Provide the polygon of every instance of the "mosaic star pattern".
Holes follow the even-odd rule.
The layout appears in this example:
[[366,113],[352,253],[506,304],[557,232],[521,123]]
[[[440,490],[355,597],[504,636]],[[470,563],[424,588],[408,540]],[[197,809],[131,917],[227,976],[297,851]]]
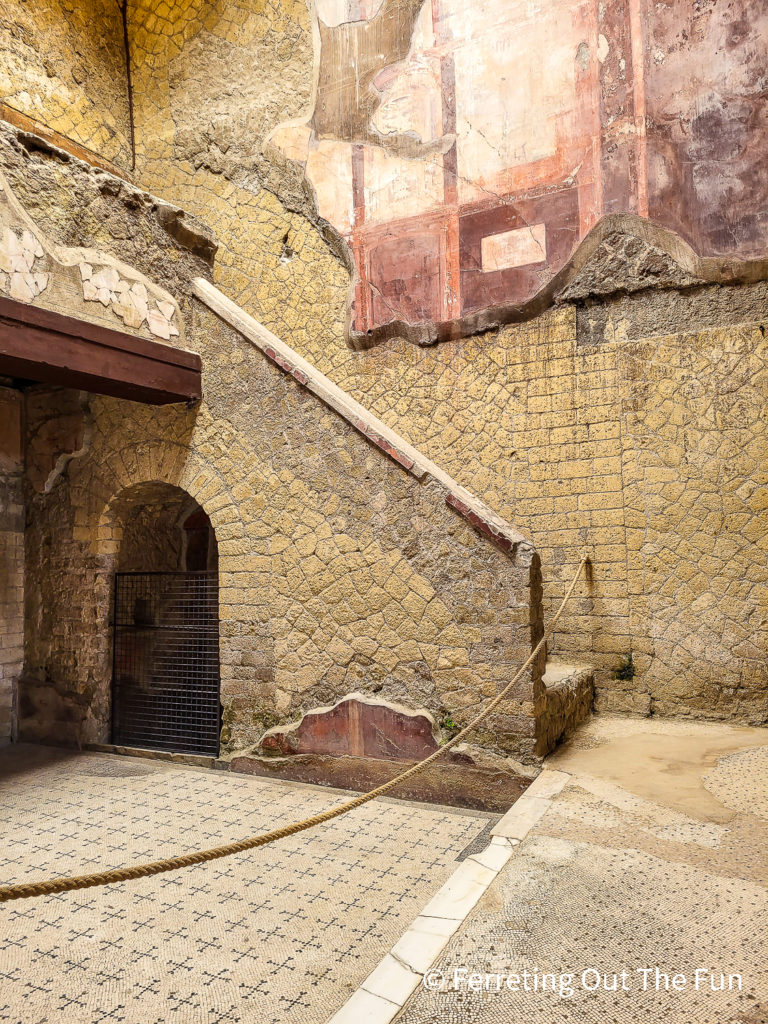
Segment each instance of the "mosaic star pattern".
[[[385,801],[368,805],[320,829],[261,850],[123,886],[113,886],[0,906],[0,1023],[5,1024],[236,1024],[257,1019],[265,1024],[311,1024],[327,1020],[363,980],[457,866],[457,859],[488,825],[488,815]],[[210,771],[98,754],[81,755],[17,746],[0,754],[0,875],[4,881],[85,872],[211,846],[302,818],[345,799],[339,793]]]

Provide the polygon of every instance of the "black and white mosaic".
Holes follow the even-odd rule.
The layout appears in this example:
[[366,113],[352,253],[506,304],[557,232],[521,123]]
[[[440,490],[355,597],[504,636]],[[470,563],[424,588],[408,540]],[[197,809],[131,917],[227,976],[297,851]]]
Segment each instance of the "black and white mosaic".
[[[457,866],[456,858],[487,827],[487,814],[379,800],[321,827],[260,850],[131,883],[0,905],[0,1023],[14,1024],[239,1024],[256,1020],[268,1024],[321,1024],[337,1011]],[[213,846],[300,819],[346,799],[337,792],[149,761],[16,747],[0,752],[0,878],[3,883],[88,872]]]

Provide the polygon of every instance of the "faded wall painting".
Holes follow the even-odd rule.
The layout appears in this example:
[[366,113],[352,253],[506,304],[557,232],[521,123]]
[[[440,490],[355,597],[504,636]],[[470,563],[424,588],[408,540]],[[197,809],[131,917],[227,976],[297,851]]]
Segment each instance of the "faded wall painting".
[[357,268],[349,331],[353,340],[402,333],[422,342],[450,336],[536,309],[588,234],[608,214],[633,214],[674,231],[699,257],[722,257],[741,262],[765,259],[768,249],[768,99],[765,87],[768,7],[763,0],[418,0],[315,0],[317,70],[313,110],[306,119],[279,127],[270,140],[286,156],[301,163],[316,194],[319,212],[348,242]]

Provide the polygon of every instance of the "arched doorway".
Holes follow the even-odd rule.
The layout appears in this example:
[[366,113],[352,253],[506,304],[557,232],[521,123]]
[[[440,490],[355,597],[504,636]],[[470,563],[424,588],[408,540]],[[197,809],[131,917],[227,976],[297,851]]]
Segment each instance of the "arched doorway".
[[221,721],[218,598],[218,550],[215,533],[207,514],[187,492],[165,483],[148,483],[128,488],[115,500],[112,511],[121,536],[115,564],[113,622],[112,741],[119,745],[217,756]]

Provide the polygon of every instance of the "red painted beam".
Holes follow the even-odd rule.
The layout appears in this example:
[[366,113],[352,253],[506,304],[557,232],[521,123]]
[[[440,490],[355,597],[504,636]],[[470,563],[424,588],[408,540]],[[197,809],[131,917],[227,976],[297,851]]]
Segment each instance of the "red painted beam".
[[11,299],[0,296],[0,374],[156,405],[200,400],[201,396],[201,360],[199,355],[174,348]]

